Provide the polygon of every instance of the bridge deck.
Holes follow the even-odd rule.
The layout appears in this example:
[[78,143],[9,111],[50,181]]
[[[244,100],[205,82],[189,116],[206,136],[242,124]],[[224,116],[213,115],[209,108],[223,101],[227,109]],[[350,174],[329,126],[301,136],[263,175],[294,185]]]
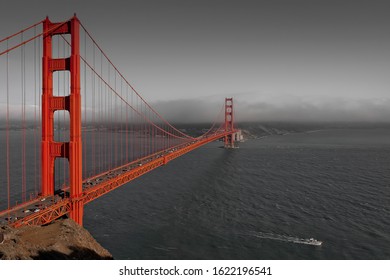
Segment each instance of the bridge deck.
[[195,149],[208,143],[212,142],[235,132],[219,132],[206,137],[194,140],[168,149],[137,160],[87,179],[83,181],[83,195],[78,198],[70,198],[68,190],[70,188],[65,188],[56,192],[55,196],[43,197],[39,197],[20,205],[4,211],[0,213],[0,224],[8,223],[15,227],[26,225],[41,225],[46,224],[70,212],[72,208],[72,200],[82,200],[84,205],[103,195],[151,171],[156,168],[166,164],[170,161]]

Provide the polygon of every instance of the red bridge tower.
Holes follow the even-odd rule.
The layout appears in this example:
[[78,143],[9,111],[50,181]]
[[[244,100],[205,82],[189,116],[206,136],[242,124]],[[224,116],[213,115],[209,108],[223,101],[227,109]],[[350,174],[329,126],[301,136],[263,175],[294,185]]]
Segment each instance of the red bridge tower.
[[[81,199],[82,191],[82,151],[81,128],[81,106],[80,83],[80,53],[79,30],[80,24],[76,15],[71,19],[64,23],[52,23],[47,17],[43,24],[44,37],[43,40],[43,54],[42,75],[43,79],[42,94],[42,142],[41,140],[42,181],[41,190],[42,196],[52,196],[54,193],[55,158],[67,158],[69,163],[69,178],[71,206],[70,217],[82,226],[83,208],[83,203]],[[54,131],[54,112],[58,110],[68,110],[70,117],[70,142],[56,142],[53,137]],[[52,58],[52,36],[71,33],[71,56],[67,58]],[[53,73],[56,71],[70,71],[70,96],[53,96]]]
[[[225,101],[225,131],[234,131],[233,120],[233,98],[226,98]],[[225,148],[234,148],[234,134],[230,134],[224,138]]]

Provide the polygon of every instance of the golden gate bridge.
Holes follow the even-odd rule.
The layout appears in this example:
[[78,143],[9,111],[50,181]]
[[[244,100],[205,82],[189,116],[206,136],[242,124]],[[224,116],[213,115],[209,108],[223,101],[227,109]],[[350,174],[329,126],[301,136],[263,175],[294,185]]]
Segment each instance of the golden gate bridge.
[[160,115],[134,88],[113,63],[78,18],[74,16],[63,22],[51,22],[48,17],[12,35],[0,40],[0,101],[1,111],[0,144],[2,158],[0,164],[0,210],[0,223],[7,223],[15,227],[27,225],[43,225],[66,215],[82,226],[83,210],[86,204],[176,158],[213,141],[223,139],[225,148],[234,148],[237,132],[234,126],[233,98],[227,98],[210,128],[201,135],[193,136],[174,126]]

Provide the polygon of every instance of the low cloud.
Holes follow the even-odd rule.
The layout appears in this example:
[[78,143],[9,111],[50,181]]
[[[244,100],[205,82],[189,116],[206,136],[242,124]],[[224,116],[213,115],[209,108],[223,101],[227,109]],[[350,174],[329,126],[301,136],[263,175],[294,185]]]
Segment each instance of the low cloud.
[[[278,102],[277,98],[272,102],[268,100],[258,100],[251,102],[238,98],[234,98],[234,104],[236,121],[248,121],[313,122],[390,122],[390,98],[380,99],[373,99],[347,100],[340,98],[329,99],[315,102],[299,98],[292,99],[287,102],[283,101]],[[189,100],[179,100],[156,102],[153,105],[166,119],[172,122],[190,123],[197,122],[212,122],[216,117],[222,106],[224,98],[213,98],[202,100],[197,99]]]
[[[349,100],[341,98],[330,98],[321,100],[317,99],[313,100],[297,97],[279,98],[275,95],[273,100],[271,97],[250,98],[248,93],[243,95],[229,95],[234,97],[235,118],[237,122],[257,121],[273,122],[271,121],[284,122],[390,122],[390,98],[362,99]],[[212,96],[208,98],[199,98],[165,101],[156,101],[151,104],[164,118],[173,123],[211,123],[217,119],[221,121],[224,119],[223,112],[224,96]],[[21,105],[10,105],[8,109],[10,120],[20,120],[22,116]],[[33,120],[38,117],[40,108],[36,106],[27,106],[25,112],[25,116],[27,120]],[[0,121],[6,120],[7,104],[0,103]],[[92,111],[88,106],[87,115]]]

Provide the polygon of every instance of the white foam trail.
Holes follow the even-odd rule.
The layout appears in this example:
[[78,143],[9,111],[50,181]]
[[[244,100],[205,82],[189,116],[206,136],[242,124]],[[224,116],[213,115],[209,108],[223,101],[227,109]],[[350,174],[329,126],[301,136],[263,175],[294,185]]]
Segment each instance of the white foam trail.
[[275,240],[300,244],[310,245],[314,246],[318,246],[322,245],[322,242],[312,238],[301,238],[289,236],[275,234],[271,233],[255,232],[250,235],[257,237],[258,238]]

